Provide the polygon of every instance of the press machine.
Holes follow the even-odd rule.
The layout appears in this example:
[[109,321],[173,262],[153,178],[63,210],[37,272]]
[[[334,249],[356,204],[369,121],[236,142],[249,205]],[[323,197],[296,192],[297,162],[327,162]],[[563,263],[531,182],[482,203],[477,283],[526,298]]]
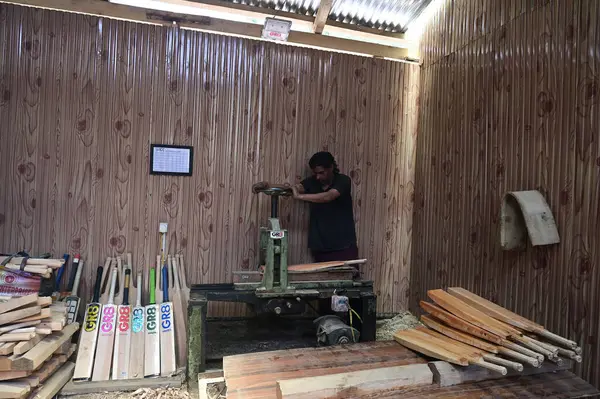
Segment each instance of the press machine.
[[[375,341],[376,323],[376,296],[373,290],[373,281],[360,279],[360,274],[351,262],[333,270],[318,272],[307,272],[288,269],[288,231],[282,228],[278,215],[280,197],[292,195],[291,188],[279,186],[267,186],[254,190],[255,194],[261,193],[270,197],[271,209],[268,226],[260,228],[259,241],[259,262],[256,270],[234,271],[234,282],[230,284],[205,284],[192,286],[189,307],[190,333],[188,374],[204,371],[206,352],[206,312],[209,301],[243,302],[250,304],[258,315],[270,314],[279,316],[304,314],[309,306],[321,315],[314,322],[319,346],[346,343],[354,341]],[[335,312],[332,302],[336,303],[341,300],[352,309],[355,316],[351,326],[346,322],[348,318],[346,312]],[[318,309],[310,304],[317,303]]]

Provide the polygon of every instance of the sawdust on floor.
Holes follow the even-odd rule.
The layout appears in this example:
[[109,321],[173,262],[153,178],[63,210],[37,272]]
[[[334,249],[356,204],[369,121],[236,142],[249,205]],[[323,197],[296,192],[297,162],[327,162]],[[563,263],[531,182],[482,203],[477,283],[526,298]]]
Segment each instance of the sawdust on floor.
[[[134,392],[109,392],[84,395],[64,396],[62,398],[75,399],[192,399],[192,397],[184,386],[180,388],[161,388],[155,389],[145,388],[141,388]],[[208,399],[226,399],[226,387],[224,382],[220,383],[207,384],[207,393]]]
[[393,340],[394,333],[400,330],[404,330],[422,325],[416,317],[409,311],[404,311],[390,319],[378,320],[377,323],[376,340],[379,341]]
[[74,399],[151,399],[192,399],[192,396],[188,393],[187,388],[184,387],[180,388],[160,388],[156,389],[146,388],[141,388],[133,392],[107,392],[83,395],[63,396],[63,398]]

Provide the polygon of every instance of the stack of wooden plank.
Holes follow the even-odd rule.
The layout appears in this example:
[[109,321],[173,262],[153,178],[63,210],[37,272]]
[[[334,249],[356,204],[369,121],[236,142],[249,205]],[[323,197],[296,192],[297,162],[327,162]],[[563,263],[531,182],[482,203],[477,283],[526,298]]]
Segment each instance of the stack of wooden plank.
[[51,297],[40,297],[34,294],[8,300],[0,304],[0,390],[3,398],[51,398],[66,384],[72,375],[74,364],[66,361],[76,351],[76,345],[71,343],[71,337],[80,328],[78,323],[66,324],[66,307],[63,303],[52,304]]
[[[338,390],[359,390],[372,398],[387,390],[392,390],[391,383],[395,386],[405,385],[432,384],[432,375],[424,358],[392,341],[385,342],[368,342],[351,345],[296,349],[229,356],[223,359],[224,376],[226,381],[228,399],[245,398],[288,398],[305,397],[313,399],[325,397],[335,397],[332,392]],[[358,397],[356,396],[338,396],[342,397]]]
[[422,316],[421,321],[427,326],[396,332],[394,339],[403,345],[423,354],[461,366],[476,365],[506,375],[509,369],[522,373],[524,366],[539,367],[546,360],[561,366],[567,358],[581,363],[581,350],[574,341],[569,340],[547,331],[544,327],[510,311],[467,290],[459,287],[452,287],[446,291],[439,289],[428,291],[428,296],[433,300],[434,304],[423,301],[419,304],[429,315]]
[[548,362],[541,368],[529,367],[521,374],[513,370],[506,377],[478,366],[460,367],[441,361],[429,362],[420,354],[392,341],[379,341],[335,346],[284,350],[228,356],[223,359],[223,373],[207,372],[199,375],[199,390],[200,398],[208,397],[207,381],[220,381],[221,374],[225,379],[227,399],[288,399],[351,398],[355,399],[380,398],[467,398],[496,397],[539,397],[541,392],[546,397],[572,398],[598,394],[598,390],[566,370],[557,368],[555,364]]

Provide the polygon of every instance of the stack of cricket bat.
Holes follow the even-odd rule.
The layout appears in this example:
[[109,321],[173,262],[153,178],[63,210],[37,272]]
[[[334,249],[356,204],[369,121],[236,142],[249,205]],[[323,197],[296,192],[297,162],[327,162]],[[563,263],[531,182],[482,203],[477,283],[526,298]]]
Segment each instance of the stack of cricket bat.
[[56,259],[34,258],[0,256],[0,263],[3,263],[2,268],[12,271],[21,271],[38,275],[45,278],[50,278],[52,274],[53,270],[61,268],[65,263],[65,259]]
[[158,256],[156,267],[135,271],[132,262],[131,253],[124,257],[108,258],[103,266],[98,267],[92,300],[87,305],[78,347],[73,382],[100,381],[134,379],[148,377],[169,376],[185,365],[187,345],[186,326],[187,303],[189,296],[182,256]]
[[64,303],[52,303],[51,297],[39,297],[35,294],[12,298],[0,303],[0,392],[3,398],[51,398],[69,381],[75,365],[67,361],[77,348],[71,342],[71,337],[79,328],[79,324],[75,322],[67,325],[67,309]]
[[455,364],[465,366],[473,364],[507,375],[507,368],[522,372],[525,366],[540,367],[545,360],[561,365],[565,358],[581,362],[581,349],[575,342],[549,332],[543,326],[533,322],[465,289],[458,287],[451,287],[446,291],[439,289],[427,291],[434,304],[422,300],[419,305],[430,315],[422,315],[421,320],[426,326],[397,332],[394,337],[402,345],[429,356]]
[[8,256],[3,256],[0,256],[0,298],[9,299],[14,296],[21,296],[40,292],[42,278],[48,279],[52,277],[54,269],[59,271],[64,270],[65,259],[54,259]]

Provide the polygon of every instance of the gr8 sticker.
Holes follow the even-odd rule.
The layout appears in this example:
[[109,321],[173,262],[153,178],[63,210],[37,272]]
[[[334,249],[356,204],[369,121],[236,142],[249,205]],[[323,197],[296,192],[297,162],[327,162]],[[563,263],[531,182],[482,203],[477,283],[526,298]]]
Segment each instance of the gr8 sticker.
[[85,319],[85,323],[84,330],[88,332],[92,332],[97,328],[100,311],[100,305],[90,305],[87,309]]
[[285,234],[284,231],[271,231],[270,234],[270,238],[275,239],[279,239],[284,238]]
[[136,308],[133,310],[132,327],[132,331],[136,333],[142,332],[144,327],[144,312],[142,308]]
[[164,330],[171,328],[171,306],[168,304],[162,304],[161,307],[161,325]]
[[118,328],[120,332],[126,332],[130,327],[130,307],[128,306],[121,306],[119,307]]
[[149,332],[152,332],[156,330],[156,306],[151,306],[146,309],[146,327]]
[[101,328],[102,332],[106,333],[112,331],[114,327],[115,318],[116,314],[116,310],[114,305],[107,305],[107,306],[103,308],[103,312]]

